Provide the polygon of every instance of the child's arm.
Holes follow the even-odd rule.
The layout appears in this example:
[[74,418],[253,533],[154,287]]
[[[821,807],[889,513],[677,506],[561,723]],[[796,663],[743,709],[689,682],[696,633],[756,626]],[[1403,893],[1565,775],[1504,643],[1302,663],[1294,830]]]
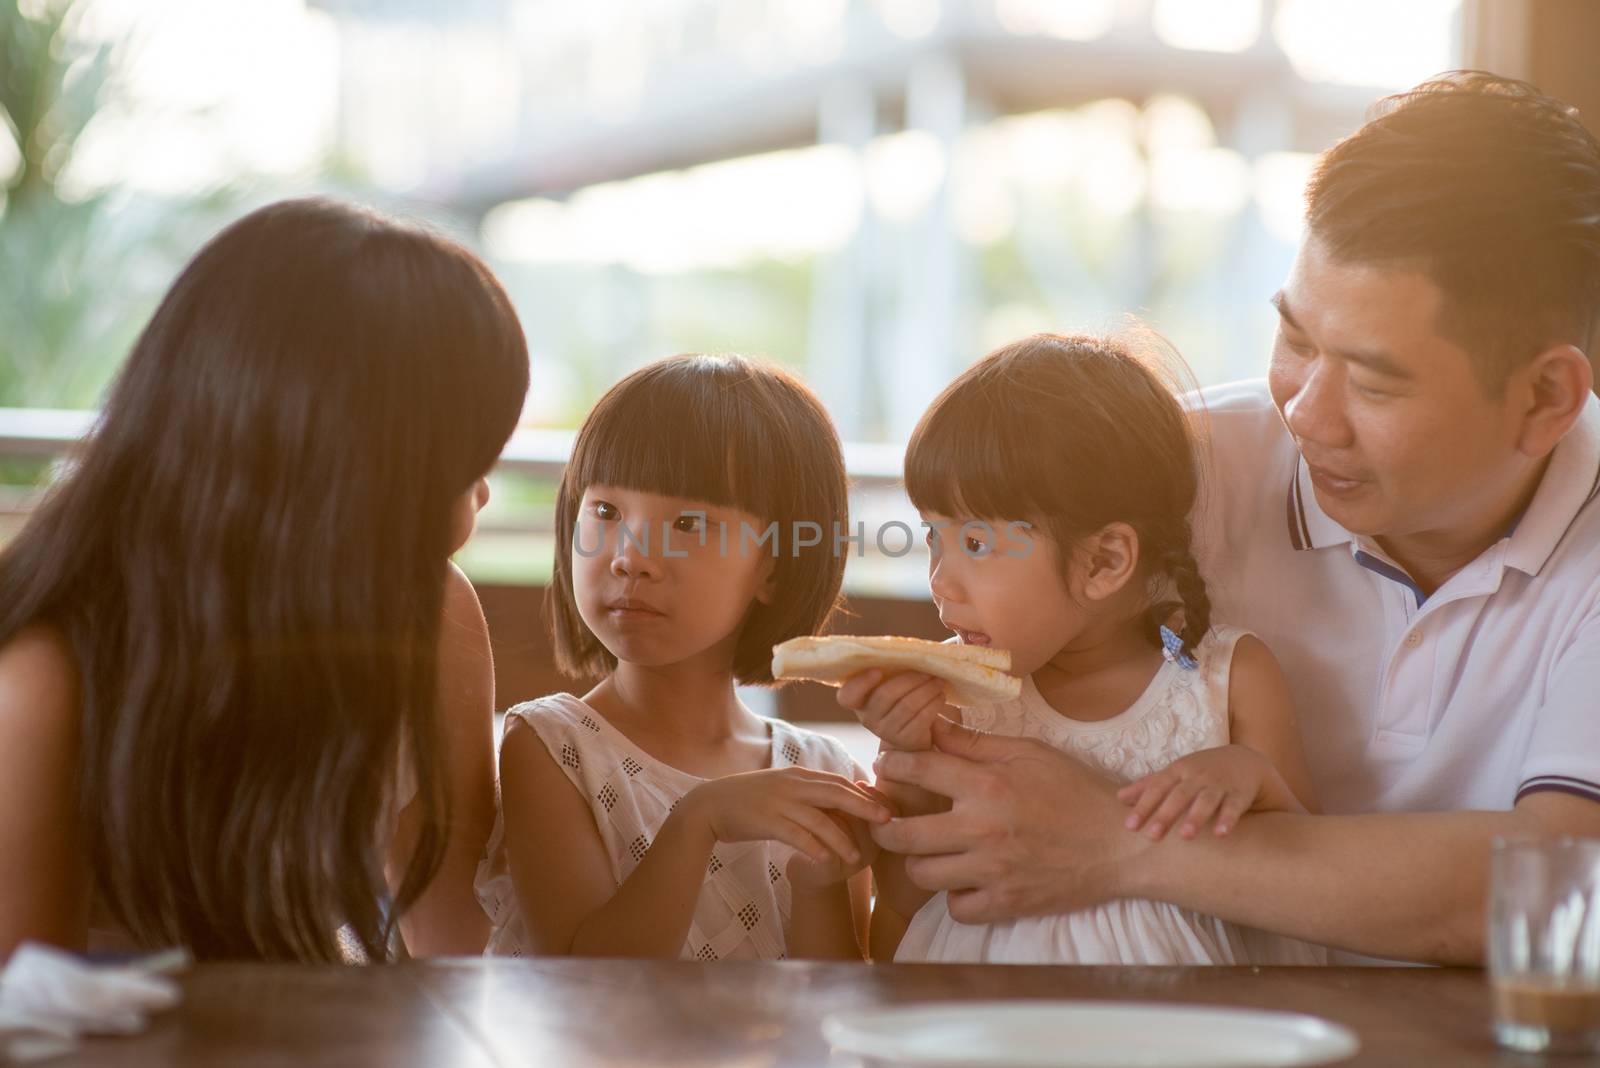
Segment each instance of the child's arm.
[[[489,933],[488,918],[474,896],[474,877],[494,820],[494,682],[488,630],[478,599],[467,577],[452,564],[448,573],[439,641],[437,693],[451,819],[441,865],[426,889],[399,920],[409,954],[415,956],[481,953]],[[420,832],[421,806],[412,802],[401,811],[394,842],[390,844],[389,883],[397,891]]]
[[[892,960],[908,923],[903,917],[913,915],[931,894],[912,884],[904,873],[904,857],[879,850],[864,822],[850,819],[851,831],[864,858],[871,858],[871,869],[852,874],[835,858],[826,865],[816,865],[800,854],[790,861],[789,873],[793,897],[790,937],[791,957],[820,957],[861,959],[864,946],[873,960]],[[865,782],[856,784],[880,797],[884,794]],[[844,879],[848,879],[848,900],[842,892]],[[871,902],[873,883],[877,884],[876,903]]]
[[[838,703],[853,713],[862,724],[880,739],[880,750],[926,750],[932,746],[932,723],[941,716],[962,723],[960,710],[946,703],[943,681],[911,671],[888,676],[881,669],[870,669],[849,678],[837,692]],[[883,778],[877,785],[893,802],[902,816],[928,814],[948,809],[948,800],[910,785]]]
[[[786,869],[793,898],[788,937],[790,958],[849,959],[860,961],[866,955],[872,906],[872,865],[881,853],[864,821],[834,813],[832,818],[850,831],[861,860],[848,866],[836,855],[821,866],[801,852],[791,856]],[[884,794],[867,782],[863,770],[853,765],[851,773],[857,787],[884,804],[886,811],[892,806]]]
[[1191,754],[1119,790],[1118,798],[1134,808],[1125,825],[1132,831],[1144,826],[1150,838],[1159,839],[1177,823],[1183,837],[1192,837],[1214,820],[1214,834],[1227,835],[1246,811],[1316,812],[1317,803],[1296,724],[1287,681],[1269,649],[1255,637],[1246,634],[1236,643],[1229,684],[1230,745]]
[[[880,738],[880,750],[922,750],[932,747],[932,721],[941,716],[962,723],[961,711],[946,703],[942,680],[911,672],[885,677],[884,671],[873,669],[850,678],[837,692],[837,701],[855,714],[860,722]],[[933,894],[914,884],[905,872],[905,856],[882,851],[873,862],[873,875],[877,893],[868,941],[871,958],[880,961],[892,961],[911,919]],[[904,817],[948,810],[949,800],[908,784],[880,778],[876,784]]]
[[870,905],[871,868],[863,867],[846,880],[822,886],[805,886],[791,880],[792,904],[787,942],[789,959],[839,959],[861,961],[865,955],[864,945]]
[[1318,813],[1320,806],[1308,766],[1287,679],[1271,650],[1254,635],[1243,635],[1237,644],[1230,676],[1230,737],[1234,743],[1255,751],[1268,759],[1279,776],[1273,780],[1274,796],[1258,808]]
[[884,851],[872,867],[878,893],[873,908],[869,938],[869,955],[874,961],[891,962],[909,926],[910,920],[933,895],[912,882],[905,871],[905,855]]
[[509,865],[518,900],[537,954],[676,958],[684,945],[713,845],[718,841],[780,840],[825,865],[834,854],[851,864],[862,860],[848,833],[825,814],[831,808],[875,823],[889,818],[879,804],[841,777],[794,767],[732,775],[705,783],[686,794],[662,826],[644,858],[620,886],[614,881],[608,856],[587,803],[562,772],[534,731],[513,721],[502,746],[501,781]]

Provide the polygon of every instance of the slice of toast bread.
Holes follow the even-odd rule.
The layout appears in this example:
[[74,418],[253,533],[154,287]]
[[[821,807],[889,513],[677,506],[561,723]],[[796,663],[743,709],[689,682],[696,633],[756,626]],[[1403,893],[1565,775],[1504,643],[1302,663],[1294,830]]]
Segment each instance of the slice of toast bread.
[[943,679],[950,704],[968,706],[1013,699],[1020,694],[1021,680],[1008,674],[1011,658],[1008,650],[895,636],[839,636],[796,638],[774,647],[773,677],[809,679],[837,686],[853,675],[870,668],[879,668],[891,674],[901,671],[914,671]]

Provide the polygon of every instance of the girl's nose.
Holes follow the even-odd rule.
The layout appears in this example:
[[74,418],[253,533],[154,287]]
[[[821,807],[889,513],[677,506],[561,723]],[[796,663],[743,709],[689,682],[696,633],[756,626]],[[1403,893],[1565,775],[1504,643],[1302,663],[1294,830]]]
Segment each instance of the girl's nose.
[[959,584],[953,580],[952,569],[943,556],[937,558],[930,571],[929,586],[931,593],[939,602],[962,603],[963,599],[960,595]]
[[637,537],[631,531],[619,528],[616,533],[617,542],[610,566],[613,574],[619,578],[657,578],[660,573],[660,564],[647,539],[648,535]]

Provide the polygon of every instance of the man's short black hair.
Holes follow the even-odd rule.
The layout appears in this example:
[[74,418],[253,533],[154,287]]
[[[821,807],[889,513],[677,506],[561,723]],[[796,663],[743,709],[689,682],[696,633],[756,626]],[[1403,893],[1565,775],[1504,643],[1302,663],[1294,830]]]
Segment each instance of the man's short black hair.
[[1600,147],[1573,109],[1526,83],[1481,72],[1458,70],[1381,101],[1366,125],[1322,155],[1308,188],[1308,230],[1335,258],[1350,262],[1417,267],[1443,291],[1439,332],[1467,348],[1486,389],[1497,394],[1514,368],[1551,345],[1569,343],[1590,352],[1600,320]]

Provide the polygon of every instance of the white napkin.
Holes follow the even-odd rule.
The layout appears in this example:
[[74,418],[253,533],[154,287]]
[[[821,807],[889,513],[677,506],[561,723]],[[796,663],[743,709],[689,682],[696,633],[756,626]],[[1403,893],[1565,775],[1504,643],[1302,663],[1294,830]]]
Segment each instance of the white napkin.
[[184,969],[190,961],[186,951],[175,950],[117,965],[94,965],[61,950],[35,943],[24,943],[16,949],[0,975],[0,1061],[33,1060],[67,1051],[83,1034],[133,1034],[145,1029],[148,1013],[170,1008],[180,1000],[180,989],[169,974]]

